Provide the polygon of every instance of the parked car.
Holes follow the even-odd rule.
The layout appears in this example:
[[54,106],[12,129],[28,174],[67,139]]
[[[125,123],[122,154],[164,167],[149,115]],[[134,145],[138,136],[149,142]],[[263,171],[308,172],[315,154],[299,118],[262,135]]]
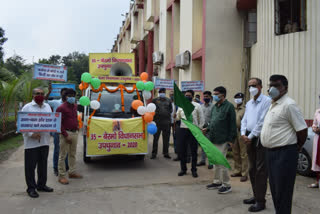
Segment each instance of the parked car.
[[311,171],[312,161],[312,157],[313,141],[315,134],[312,130],[312,129],[310,126],[308,129],[308,136],[306,141],[303,147],[302,151],[299,152],[298,161],[297,171],[300,175],[307,176],[312,175],[312,169]]

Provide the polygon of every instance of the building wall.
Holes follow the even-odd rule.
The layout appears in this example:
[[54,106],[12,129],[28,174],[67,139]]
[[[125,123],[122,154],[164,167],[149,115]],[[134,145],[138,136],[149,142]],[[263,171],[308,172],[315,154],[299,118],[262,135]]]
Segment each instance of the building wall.
[[276,36],[274,32],[274,1],[268,0],[259,0],[257,7],[257,24],[258,28],[257,33],[257,43],[252,47],[251,72],[251,76],[255,76],[261,78],[264,84],[264,92],[266,93],[269,77],[273,74],[281,74],[287,76],[289,83],[289,96],[296,100],[303,112],[306,119],[312,119],[318,106],[320,87],[319,83],[320,81],[320,20],[320,1],[316,0],[311,0],[307,1],[307,31],[299,32]]
[[231,102],[234,96],[237,92],[245,90],[241,85],[243,85],[241,81],[243,75],[242,68],[243,37],[243,18],[236,8],[236,4],[237,0],[206,0],[206,25],[205,70],[205,89],[211,91],[218,86],[224,86],[227,90],[227,97]]

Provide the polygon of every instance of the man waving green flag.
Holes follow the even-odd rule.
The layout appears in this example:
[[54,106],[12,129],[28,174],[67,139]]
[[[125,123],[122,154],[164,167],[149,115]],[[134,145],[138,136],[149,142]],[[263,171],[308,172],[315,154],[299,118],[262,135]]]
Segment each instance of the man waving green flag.
[[174,102],[176,106],[178,106],[182,108],[186,117],[188,121],[192,122],[192,113],[195,107],[194,106],[184,95],[180,90],[174,82]]
[[174,97],[175,105],[176,105],[183,109],[185,115],[187,119],[187,120],[182,119],[183,123],[187,126],[190,131],[195,138],[203,149],[207,156],[209,163],[212,164],[222,165],[230,169],[232,169],[231,168],[227,160],[220,150],[217,149],[210,140],[203,135],[201,130],[195,125],[192,122],[192,113],[195,107],[194,106],[184,95],[180,90],[174,82]]

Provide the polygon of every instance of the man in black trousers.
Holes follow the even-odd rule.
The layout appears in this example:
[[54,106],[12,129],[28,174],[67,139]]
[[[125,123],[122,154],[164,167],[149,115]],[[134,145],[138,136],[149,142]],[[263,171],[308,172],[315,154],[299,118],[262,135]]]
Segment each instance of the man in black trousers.
[[246,104],[246,108],[245,113],[241,122],[241,135],[242,139],[247,146],[247,150],[249,162],[249,174],[253,192],[253,197],[249,199],[246,199],[242,202],[245,204],[252,204],[247,211],[251,212],[258,212],[264,210],[266,201],[265,197],[267,189],[267,183],[268,175],[265,160],[265,148],[261,144],[260,139],[260,135],[265,115],[268,110],[271,103],[271,99],[261,93],[262,87],[262,81],[257,78],[251,78],[248,83],[248,88],[250,93],[253,98]]
[[263,146],[267,148],[267,165],[269,176],[269,182],[275,209],[277,214],[291,214],[293,192],[294,188],[298,158],[298,152],[302,147],[307,137],[307,126],[300,109],[297,105],[295,101],[288,96],[288,81],[286,77],[282,75],[272,75],[270,78],[269,96],[273,99],[272,105],[266,115],[261,133],[261,141]]
[[[36,190],[44,192],[53,192],[53,189],[46,185],[47,179],[47,162],[49,149],[50,137],[50,132],[27,132],[23,133],[25,153],[25,176],[27,187],[27,192],[30,197],[35,198],[40,197]],[[44,113],[53,112],[48,104],[44,103],[44,93],[43,89],[39,88],[35,88],[33,91],[33,100],[22,108],[22,112],[42,112]],[[35,179],[35,171],[36,167],[38,178],[36,183]]]

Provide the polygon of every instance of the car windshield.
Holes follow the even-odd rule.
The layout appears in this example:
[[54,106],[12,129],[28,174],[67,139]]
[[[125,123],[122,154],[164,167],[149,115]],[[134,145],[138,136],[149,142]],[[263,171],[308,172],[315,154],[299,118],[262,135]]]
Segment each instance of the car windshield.
[[[100,109],[96,112],[99,113],[103,113],[101,114],[108,113],[113,113],[122,112],[121,107],[121,94],[120,90],[116,92],[112,93],[108,93],[110,92],[104,90],[101,94],[100,105]],[[131,104],[133,100],[137,98],[137,96],[136,92],[131,93],[127,93],[125,90],[123,93],[124,97],[124,101],[125,113],[131,113]],[[97,100],[100,93],[96,93],[92,92],[91,96],[91,100]]]

